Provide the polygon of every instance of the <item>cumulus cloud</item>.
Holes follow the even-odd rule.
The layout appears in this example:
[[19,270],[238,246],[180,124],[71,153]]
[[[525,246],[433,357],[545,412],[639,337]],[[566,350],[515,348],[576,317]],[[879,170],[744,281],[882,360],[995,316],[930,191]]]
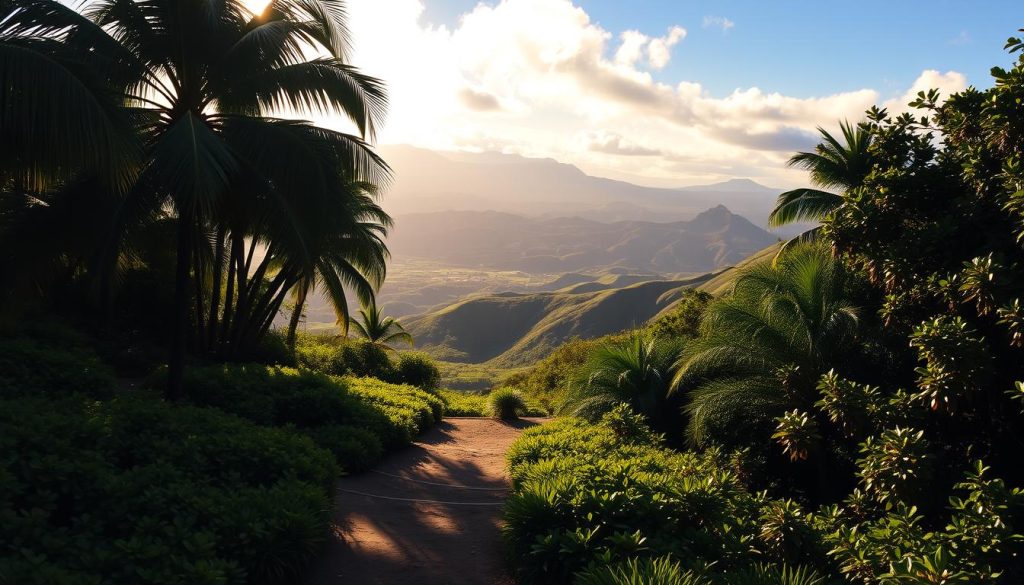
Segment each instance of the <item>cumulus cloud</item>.
[[470,109],[479,112],[496,111],[502,109],[499,100],[493,95],[484,91],[478,91],[471,88],[463,88],[459,93],[460,100]]
[[[833,126],[839,119],[862,120],[864,110],[889,98],[870,88],[813,97],[798,97],[743,87],[723,96],[712,95],[695,79],[667,82],[653,77],[652,71],[665,67],[687,33],[681,25],[663,31],[609,31],[591,20],[586,11],[569,0],[503,0],[475,5],[451,27],[423,23],[424,0],[348,0],[354,48],[353,62],[366,72],[386,80],[390,94],[389,117],[379,139],[385,143],[407,143],[435,149],[495,150],[552,158],[578,165],[591,173],[659,184],[682,184],[719,179],[736,172],[775,184],[796,184],[804,177],[784,167],[790,152],[812,146],[815,126]],[[966,85],[963,75],[953,72],[924,71],[907,91],[884,104],[907,103],[920,88],[940,87],[945,95]],[[342,128],[346,122],[332,118],[329,123]]]
[[632,142],[613,132],[601,131],[586,133],[585,139],[586,145],[589,150],[595,152],[614,155],[631,156],[654,156],[663,154],[663,152],[657,149],[644,147]]
[[722,30],[722,32],[727,32],[735,26],[735,23],[726,17],[718,16],[709,16],[711,15],[703,17],[702,28],[718,28]]
[[674,46],[686,36],[687,31],[681,27],[677,26],[673,26],[666,36],[654,39],[649,42],[647,47],[648,61],[651,67],[655,69],[662,69],[667,65],[671,57],[671,48]]

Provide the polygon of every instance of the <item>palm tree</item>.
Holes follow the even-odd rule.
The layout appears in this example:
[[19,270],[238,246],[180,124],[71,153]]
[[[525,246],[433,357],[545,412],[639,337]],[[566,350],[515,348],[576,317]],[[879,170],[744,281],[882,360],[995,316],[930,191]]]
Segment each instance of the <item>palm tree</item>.
[[808,408],[814,403],[816,383],[835,364],[854,338],[858,324],[858,314],[847,295],[847,277],[842,264],[822,245],[805,243],[790,248],[779,256],[777,262],[758,263],[743,270],[736,279],[733,293],[710,304],[703,320],[700,337],[690,345],[680,362],[672,384],[674,391],[683,393],[687,400],[686,410],[690,418],[687,431],[689,440],[698,446],[713,438],[725,442],[740,438],[749,439],[751,433],[792,408]]
[[350,319],[346,289],[353,290],[362,305],[373,305],[376,291],[385,279],[388,251],[382,239],[393,220],[374,202],[377,192],[375,185],[361,182],[350,182],[345,186],[352,191],[343,201],[350,207],[338,215],[349,219],[342,226],[336,221],[328,222],[316,238],[310,238],[314,252],[310,255],[315,261],[301,268],[301,277],[292,292],[295,301],[287,333],[287,345],[294,352],[298,324],[308,295],[321,285],[343,331],[347,333]]
[[351,326],[356,330],[357,334],[371,343],[387,349],[393,349],[389,344],[399,341],[404,341],[413,346],[413,338],[402,326],[398,321],[391,317],[385,317],[382,312],[382,307],[378,307],[375,302],[371,301],[360,309],[361,322],[354,319],[350,321]]
[[675,370],[683,348],[682,340],[661,338],[634,331],[625,337],[611,340],[594,349],[579,374],[577,383],[569,390],[559,410],[563,413],[592,419],[597,419],[618,404],[628,404],[638,413],[644,415],[655,429],[665,430],[666,402]]
[[[74,84],[53,67],[34,67],[31,54],[12,52],[10,46],[26,45],[45,58],[84,56],[85,77],[102,81],[143,142],[142,155],[109,231],[119,238],[134,221],[172,209],[177,220],[174,322],[167,397],[180,397],[184,356],[193,315],[202,340],[220,335],[229,352],[250,343],[267,329],[286,292],[302,277],[300,267],[316,264],[306,245],[308,222],[299,221],[297,198],[321,202],[338,196],[336,186],[347,174],[355,179],[377,183],[387,178],[388,168],[363,139],[372,138],[386,108],[384,85],[347,64],[349,41],[340,0],[272,0],[262,14],[250,13],[242,0],[91,0],[73,11],[55,0],[27,0],[3,4],[4,90],[0,112],[19,111],[7,103],[26,88],[39,87],[41,95],[53,95]],[[71,123],[54,109],[64,102],[44,100],[48,114],[22,122],[19,137],[41,132],[45,139],[31,152],[39,152]],[[282,110],[295,115],[341,114],[353,122],[359,135],[328,130],[304,121],[275,118]],[[92,141],[104,160],[120,156],[101,136]],[[230,281],[224,294],[223,317],[219,318],[225,262]],[[81,124],[72,137],[80,139],[97,123]],[[253,265],[256,248],[268,251],[262,262]],[[59,166],[60,157],[54,156],[40,171]],[[272,274],[273,265],[289,267]]]
[[[775,227],[802,221],[820,221],[844,204],[842,194],[860,186],[872,168],[869,150],[872,141],[870,133],[861,126],[853,126],[848,122],[840,122],[844,143],[823,129],[817,128],[823,140],[812,152],[799,152],[788,161],[788,165],[809,171],[812,183],[816,188],[800,188],[782,193],[769,217],[769,225]],[[820,228],[815,228],[788,242],[785,247],[799,241],[808,241],[816,239]]]

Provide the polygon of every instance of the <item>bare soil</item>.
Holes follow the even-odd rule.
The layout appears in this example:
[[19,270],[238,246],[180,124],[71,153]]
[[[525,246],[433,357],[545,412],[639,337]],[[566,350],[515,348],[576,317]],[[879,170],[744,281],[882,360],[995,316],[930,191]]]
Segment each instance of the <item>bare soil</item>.
[[523,428],[537,424],[537,419],[506,422],[481,418],[448,418],[408,448],[393,454],[374,470],[342,479],[338,482],[331,542],[310,574],[309,585],[351,584],[482,585],[509,585],[514,582],[507,574],[500,536],[502,504],[509,492],[504,453]]

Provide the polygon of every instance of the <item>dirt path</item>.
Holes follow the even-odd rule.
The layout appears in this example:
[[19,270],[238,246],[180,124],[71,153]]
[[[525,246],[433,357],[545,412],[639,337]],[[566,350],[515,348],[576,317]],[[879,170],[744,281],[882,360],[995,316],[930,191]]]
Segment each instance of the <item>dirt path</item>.
[[391,455],[375,470],[339,480],[335,502],[334,535],[324,555],[312,572],[309,585],[351,584],[482,585],[503,585],[512,583],[505,570],[500,539],[500,512],[508,487],[503,454],[522,429],[537,423],[527,420],[509,424],[489,419],[447,419],[409,448]]

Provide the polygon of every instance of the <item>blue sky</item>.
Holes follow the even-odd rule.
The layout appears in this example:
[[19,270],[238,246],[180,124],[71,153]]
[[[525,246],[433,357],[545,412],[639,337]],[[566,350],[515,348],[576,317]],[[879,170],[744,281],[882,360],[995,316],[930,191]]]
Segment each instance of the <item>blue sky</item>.
[[818,141],[817,127],[835,130],[840,120],[860,121],[866,109],[876,104],[902,113],[917,91],[937,87],[945,96],[969,86],[989,87],[991,66],[1012,63],[1002,45],[1024,25],[1024,0],[841,2],[624,0],[348,0],[356,49],[354,64],[387,82],[392,105],[381,142],[410,144],[440,150],[498,151],[569,162],[592,174],[659,186],[699,184],[732,178],[749,178],[776,186],[800,185],[807,177],[785,166],[794,151],[811,149]]
[[[576,1],[597,24],[612,32],[634,29],[651,36],[661,36],[672,24],[687,28],[688,34],[675,50],[671,64],[656,74],[658,80],[698,79],[712,94],[722,96],[737,88],[755,87],[797,96],[821,95],[868,87],[900,94],[906,81],[926,69],[955,70],[965,74],[969,82],[980,87],[988,87],[990,67],[1011,62],[1002,49],[1005,39],[1024,26],[1024,1],[997,0],[861,1],[856,3],[827,0],[797,2],[793,1],[581,0]],[[481,3],[477,0],[425,0],[424,21],[456,27],[460,16]],[[730,19],[735,25],[727,31],[702,25],[708,16]]]

